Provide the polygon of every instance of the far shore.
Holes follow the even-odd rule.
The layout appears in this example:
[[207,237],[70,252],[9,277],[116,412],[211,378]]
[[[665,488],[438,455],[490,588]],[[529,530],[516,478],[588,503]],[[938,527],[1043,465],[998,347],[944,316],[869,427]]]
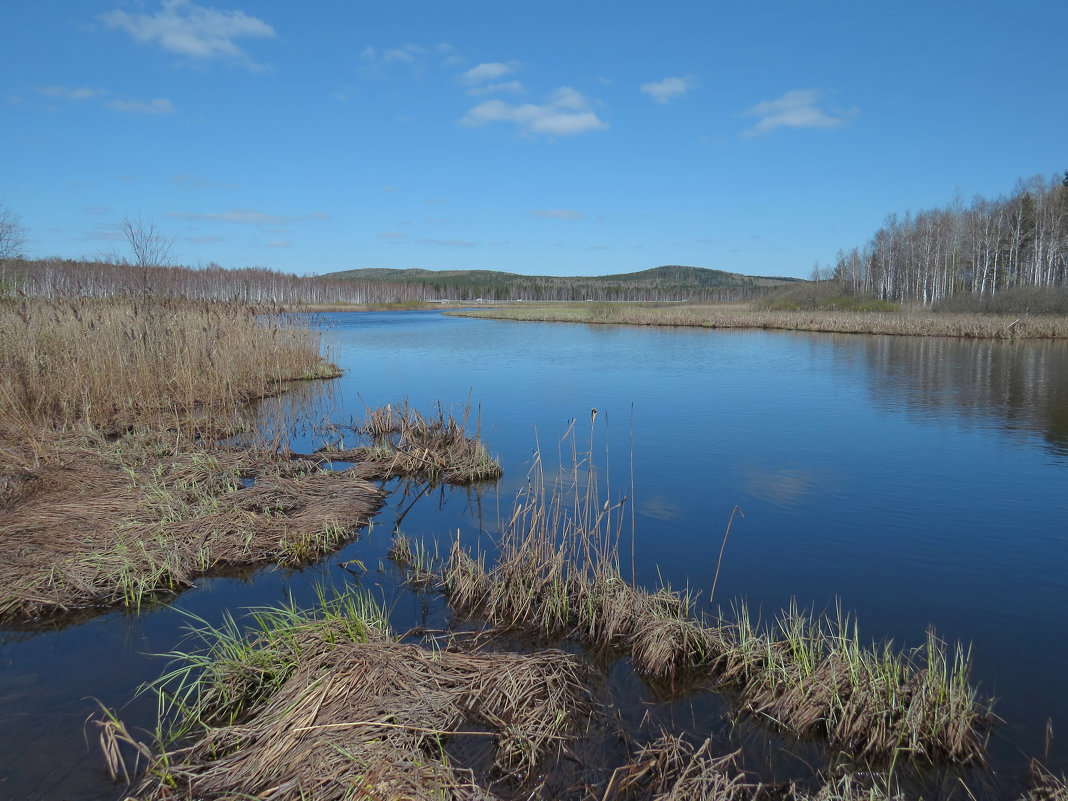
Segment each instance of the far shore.
[[937,312],[915,309],[896,311],[813,310],[803,311],[770,311],[753,309],[748,304],[700,303],[690,304],[574,302],[568,303],[528,303],[471,310],[449,310],[449,315],[522,321],[741,329],[755,329],[911,336],[931,336],[976,339],[1068,339],[1068,315],[1011,315]]

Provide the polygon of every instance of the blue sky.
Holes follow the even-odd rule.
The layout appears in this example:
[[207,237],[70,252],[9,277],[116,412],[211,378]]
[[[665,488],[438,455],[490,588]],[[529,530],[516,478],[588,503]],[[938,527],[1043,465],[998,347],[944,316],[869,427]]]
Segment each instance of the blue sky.
[[118,228],[125,215],[154,221],[175,243],[175,260],[188,265],[260,266],[303,274],[366,267],[479,268],[533,274],[598,275],[680,263],[752,274],[808,276],[815,262],[832,263],[838,249],[863,245],[888,214],[1010,192],[1018,179],[1068,170],[1068,2],[673,2],[478,2],[283,2],[279,0],[36,0],[7,4],[0,32],[0,203],[22,218],[29,256],[95,257],[127,253]]

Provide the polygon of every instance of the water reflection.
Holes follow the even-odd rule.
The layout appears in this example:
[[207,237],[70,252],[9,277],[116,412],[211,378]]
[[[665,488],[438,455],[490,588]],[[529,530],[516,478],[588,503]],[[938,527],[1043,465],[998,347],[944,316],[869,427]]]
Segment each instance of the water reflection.
[[[871,372],[872,399],[877,407],[891,411],[902,410],[923,420],[948,419],[998,427],[1014,435],[1036,433],[1043,438],[1051,453],[1060,458],[1068,457],[1068,342],[1045,342],[966,341],[942,338],[866,337],[862,352]],[[836,348],[836,353],[852,359],[855,348]]]

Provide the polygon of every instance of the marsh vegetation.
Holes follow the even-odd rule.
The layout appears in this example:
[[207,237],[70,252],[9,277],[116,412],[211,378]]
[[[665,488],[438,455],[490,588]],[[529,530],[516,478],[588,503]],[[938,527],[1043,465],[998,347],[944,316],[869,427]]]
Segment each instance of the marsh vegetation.
[[[159,721],[151,735],[124,724],[121,709],[95,718],[109,765],[134,797],[413,798],[880,798],[983,793],[989,736],[999,725],[984,690],[972,681],[970,650],[928,632],[916,649],[865,639],[847,611],[822,614],[794,605],[768,617],[740,602],[702,602],[697,587],[680,591],[663,582],[639,584],[633,564],[636,523],[631,495],[601,483],[592,416],[587,446],[572,431],[561,441],[562,465],[547,467],[540,452],[493,536],[474,543],[459,537],[445,550],[397,528],[389,553],[410,593],[448,601],[448,624],[434,630],[392,631],[389,608],[365,589],[324,590],[318,604],[304,609],[292,603],[224,617],[221,624],[192,619],[193,636],[171,654],[172,664],[146,692],[159,700]],[[247,403],[313,377],[335,375],[318,334],[297,318],[260,316],[245,306],[127,298],[111,302],[22,299],[1,305],[0,328],[14,345],[4,353],[0,494],[2,623],[12,627],[120,605],[133,612],[185,589],[203,575],[239,566],[305,566],[351,540],[385,500],[384,482],[398,477],[438,487],[499,479],[502,470],[483,445],[481,417],[469,402],[459,414],[420,411],[405,402],[368,409],[345,425],[323,422],[317,445],[295,454],[289,440],[257,437]],[[631,673],[653,699],[680,706],[712,694],[727,700],[723,731],[630,720],[614,677]],[[757,732],[814,763],[785,783],[745,754],[733,731]],[[1031,798],[1064,797],[1063,778],[1037,768]],[[614,315],[614,304],[571,304],[588,315]]]
[[829,295],[826,303],[809,304],[792,298],[797,289],[757,304],[649,303],[595,303],[535,304],[447,312],[457,316],[528,321],[651,326],[676,326],[712,329],[753,329],[906,336],[930,336],[972,339],[1051,339],[1068,337],[1068,316],[1060,314],[1034,314],[959,312],[936,312],[915,308],[902,308],[890,303],[874,300],[855,300],[843,295],[840,302],[832,302],[838,295]]

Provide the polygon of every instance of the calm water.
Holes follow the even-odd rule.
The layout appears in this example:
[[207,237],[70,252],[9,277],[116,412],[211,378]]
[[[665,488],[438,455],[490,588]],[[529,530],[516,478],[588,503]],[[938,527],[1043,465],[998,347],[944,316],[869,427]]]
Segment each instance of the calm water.
[[[401,525],[408,535],[446,542],[459,531],[466,540],[491,539],[525,477],[536,444],[551,462],[572,419],[582,448],[589,447],[591,408],[599,410],[592,443],[598,470],[614,498],[634,494],[637,581],[703,589],[706,603],[727,518],[736,503],[746,516],[734,521],[716,593],[717,605],[739,597],[772,615],[792,599],[821,611],[840,604],[858,615],[863,636],[917,645],[930,625],[947,639],[974,643],[975,677],[1007,722],[991,743],[995,769],[1008,777],[1022,771],[1026,756],[1042,753],[1047,717],[1054,720],[1051,766],[1068,770],[1068,693],[1062,687],[1068,656],[1063,615],[1068,598],[1068,346],[1064,343],[982,343],[879,337],[530,324],[451,318],[419,312],[330,315],[320,318],[333,356],[347,371],[327,392],[304,390],[313,416],[326,412],[339,426],[359,419],[366,407],[407,400],[421,410],[461,411],[469,396],[481,411],[482,435],[507,472],[496,489],[435,492],[417,501]],[[333,558],[302,572],[262,571],[249,579],[209,579],[168,607],[137,617],[114,613],[55,633],[4,634],[0,661],[0,797],[111,798],[120,793],[100,773],[97,755],[86,747],[82,724],[98,700],[115,708],[127,702],[138,683],[160,674],[164,661],[144,656],[173,648],[187,622],[183,609],[214,621],[223,610],[270,603],[289,595],[309,602],[314,582],[354,583],[336,562],[358,557],[371,569],[361,582],[392,605],[396,627],[445,616],[439,599],[422,599],[397,589],[395,573],[381,561],[394,521],[410,500],[398,492],[373,529]],[[154,709],[142,698],[121,711],[126,720],[148,726]],[[320,444],[315,432],[290,424],[296,450]]]

